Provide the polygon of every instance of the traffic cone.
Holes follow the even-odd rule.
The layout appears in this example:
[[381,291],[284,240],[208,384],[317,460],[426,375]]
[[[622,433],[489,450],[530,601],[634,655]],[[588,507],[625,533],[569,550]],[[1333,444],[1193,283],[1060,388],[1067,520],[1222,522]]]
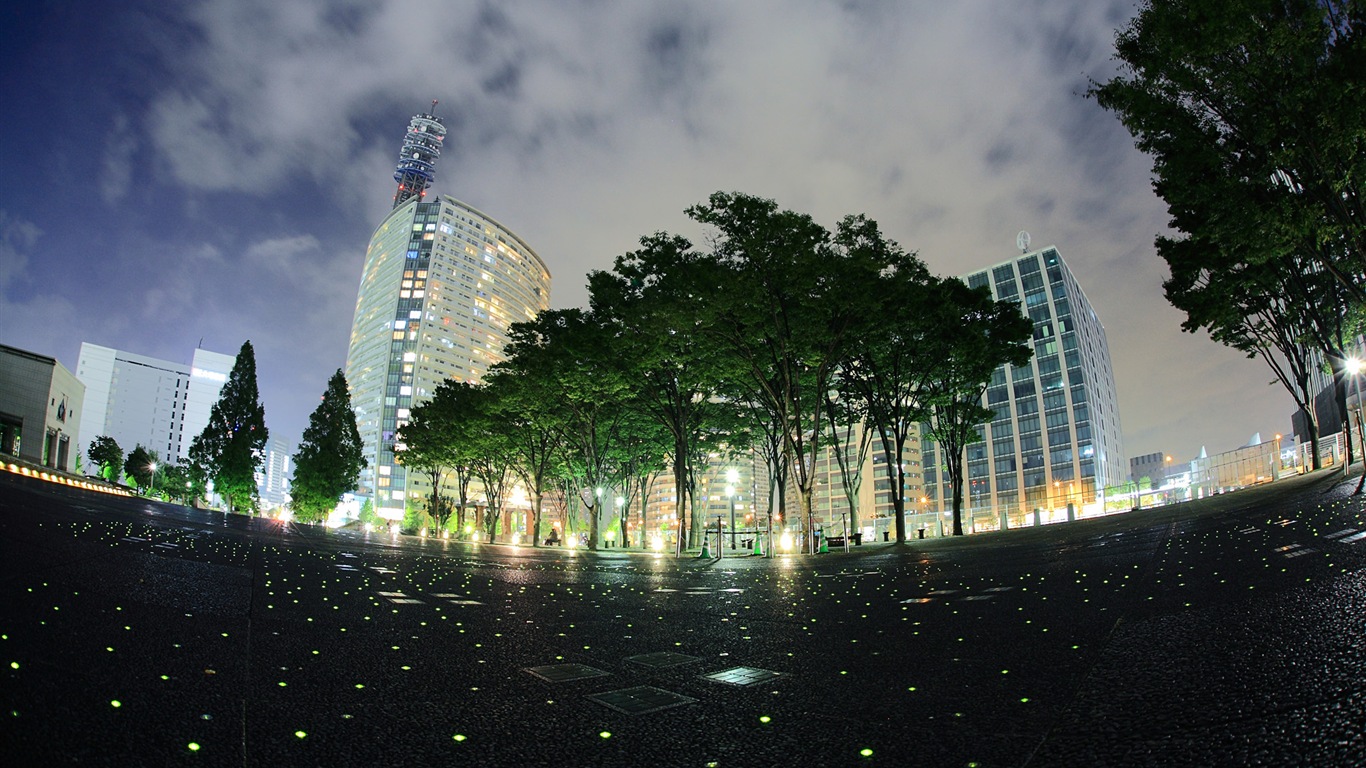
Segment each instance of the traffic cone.
[[710,559],[711,557],[709,546],[709,537],[704,537],[701,551],[697,559]]
[[756,533],[754,540],[754,545],[752,555],[757,556],[762,556],[764,555],[762,535]]
[[826,537],[822,536],[820,541],[819,552],[823,554],[829,552],[828,543]]

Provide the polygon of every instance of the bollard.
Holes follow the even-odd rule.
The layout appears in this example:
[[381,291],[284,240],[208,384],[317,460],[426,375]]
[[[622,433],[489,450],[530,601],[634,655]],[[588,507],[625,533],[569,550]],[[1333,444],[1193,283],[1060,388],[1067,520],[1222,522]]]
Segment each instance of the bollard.
[[1072,502],[1068,502],[1067,507],[1067,522],[1074,522],[1076,518],[1075,511],[1075,504]]
[[1034,526],[1039,526],[1042,524],[1041,519],[1041,508],[1036,507],[1033,512],[1034,520]]

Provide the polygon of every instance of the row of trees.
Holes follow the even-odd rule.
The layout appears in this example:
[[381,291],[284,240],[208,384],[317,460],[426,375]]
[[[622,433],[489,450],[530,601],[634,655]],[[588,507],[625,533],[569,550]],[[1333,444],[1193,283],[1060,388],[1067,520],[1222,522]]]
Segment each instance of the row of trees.
[[[1002,364],[1028,362],[1031,325],[1014,302],[1000,302],[954,278],[937,278],[863,216],[846,216],[833,231],[768,199],[721,192],[686,213],[712,230],[705,249],[680,236],[660,232],[640,239],[641,248],[617,258],[613,269],[589,274],[590,307],[550,311],[511,327],[506,361],[494,368],[481,387],[449,380],[428,401],[415,407],[395,446],[405,466],[432,478],[431,510],[440,523],[453,513],[463,516],[472,479],[485,489],[489,533],[494,532],[502,497],[514,478],[525,486],[533,507],[532,540],[541,541],[543,497],[554,488],[586,508],[590,547],[596,548],[602,514],[599,488],[620,488],[629,508],[646,497],[649,479],[667,467],[673,471],[680,527],[679,545],[697,545],[703,507],[695,502],[696,474],[711,454],[758,451],[768,465],[770,507],[766,523],[785,507],[788,486],[796,490],[804,528],[811,528],[816,459],[823,447],[849,439],[848,425],[863,422],[877,435],[896,489],[904,486],[903,450],[911,429],[922,423],[941,445],[953,498],[954,534],[962,534],[963,449],[991,413],[979,404],[992,371]],[[903,498],[893,492],[898,541],[905,541]],[[456,499],[445,502],[441,483],[451,475]]]
[[92,441],[86,453],[100,477],[115,483],[122,476],[144,493],[154,493],[166,499],[187,502],[193,498],[193,483],[186,467],[162,461],[156,452],[138,444],[125,456],[121,447],[114,438],[102,434]]
[[1366,5],[1356,0],[1152,0],[1115,38],[1122,73],[1104,83],[1094,83],[1090,92],[1101,106],[1115,113],[1153,160],[1155,190],[1166,201],[1175,235],[1158,236],[1155,246],[1172,273],[1164,285],[1168,301],[1186,313],[1185,331],[1205,330],[1214,340],[1264,360],[1306,415],[1316,468],[1318,429],[1313,378],[1316,366],[1326,361],[1338,386],[1335,398],[1340,415],[1345,413],[1344,363],[1360,327],[1366,292],[1366,42]]

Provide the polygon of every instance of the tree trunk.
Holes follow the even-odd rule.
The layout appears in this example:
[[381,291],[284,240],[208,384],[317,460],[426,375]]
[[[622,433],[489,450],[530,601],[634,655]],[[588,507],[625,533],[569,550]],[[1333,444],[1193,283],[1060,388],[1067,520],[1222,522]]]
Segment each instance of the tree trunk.
[[953,524],[952,536],[964,536],[962,522],[963,478],[963,465],[962,450],[955,452],[953,456],[946,456],[950,480],[952,496]]
[[599,511],[599,506],[596,502],[596,496],[594,496],[595,503],[590,504],[585,502],[588,512],[589,523],[588,528],[588,548],[592,551],[598,551]]
[[540,547],[542,542],[541,535],[542,522],[543,494],[538,492],[533,499],[533,513],[532,520],[531,541],[533,547]]

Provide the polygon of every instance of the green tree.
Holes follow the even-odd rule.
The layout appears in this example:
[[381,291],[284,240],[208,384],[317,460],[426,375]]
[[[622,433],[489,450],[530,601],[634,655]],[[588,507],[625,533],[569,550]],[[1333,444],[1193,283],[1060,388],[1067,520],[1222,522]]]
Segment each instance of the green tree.
[[154,488],[157,494],[165,499],[186,504],[191,503],[195,496],[194,485],[187,467],[177,464],[158,464],[156,472]]
[[775,202],[751,196],[717,192],[706,203],[687,209],[693,220],[716,227],[714,254],[723,269],[714,296],[706,297],[715,314],[702,326],[745,370],[736,397],[757,407],[770,423],[799,498],[802,522],[808,533],[813,527],[812,496],[816,479],[815,467],[821,444],[824,404],[864,325],[874,321],[869,286],[875,282],[883,265],[879,248],[869,247],[869,238],[876,238],[876,224],[861,216],[846,216],[833,234],[806,215],[779,209]]
[[259,400],[254,352],[249,340],[241,347],[227,381],[210,413],[209,421],[205,428],[192,442],[189,457],[198,475],[213,482],[215,492],[227,500],[230,511],[256,511],[259,503],[255,474],[263,462],[268,433],[264,419],[264,409]]
[[101,435],[94,438],[88,449],[87,454],[90,459],[96,466],[101,477],[112,482],[117,481],[122,467],[124,455],[122,449],[111,436]]
[[504,351],[518,368],[557,383],[557,395],[541,403],[543,418],[552,419],[559,425],[561,458],[577,489],[577,495],[588,512],[589,549],[597,550],[601,527],[601,503],[596,491],[617,477],[629,398],[632,392],[620,365],[613,361],[612,334],[608,325],[592,313],[576,308],[543,312],[532,321],[513,324],[509,331],[510,342]]
[[[695,250],[688,239],[661,233],[641,238],[641,248],[617,258],[612,272],[594,272],[589,274],[590,306],[609,326],[617,362],[625,367],[626,381],[641,412],[667,430],[671,443],[661,450],[672,469],[681,547],[689,531],[695,544],[702,506],[692,503],[691,489],[695,484],[694,456],[711,453],[726,447],[743,448],[748,439],[739,427],[740,413],[735,400],[720,397],[725,380],[745,373],[725,351],[699,330],[706,317],[698,298],[710,293],[719,276],[717,260]],[[634,457],[642,471],[662,458],[643,450]],[[624,494],[628,502],[643,495],[628,487]]]
[[322,520],[335,507],[342,495],[356,489],[361,471],[366,465],[361,441],[343,372],[339,368],[330,379],[320,404],[311,415],[294,459],[295,466],[291,483],[291,506],[297,518],[305,523]]
[[555,383],[533,371],[522,369],[515,358],[497,365],[485,379],[487,387],[494,392],[495,414],[507,438],[512,455],[512,470],[523,483],[532,506],[531,528],[528,532],[532,546],[540,547],[545,539],[542,535],[545,496],[557,484],[557,472],[560,462],[558,451],[560,428],[553,411],[541,407],[547,398],[554,397]]
[[982,398],[994,370],[1005,364],[1020,366],[1028,362],[1033,354],[1029,346],[1032,324],[1014,301],[994,301],[985,287],[973,289],[955,278],[939,282],[938,296],[923,309],[933,316],[928,320],[938,332],[923,338],[927,361],[935,362],[935,371],[926,377],[922,395],[930,409],[929,436],[939,443],[940,458],[951,490],[953,517],[953,536],[963,535],[962,512],[965,449],[968,445],[981,440],[980,425],[993,417],[993,410],[982,406]]
[[[932,324],[938,315],[925,310],[943,288],[918,258],[903,251],[896,243],[887,240],[874,228],[864,232],[862,247],[875,250],[877,261],[885,265],[867,292],[877,297],[876,322],[861,326],[861,335],[836,383],[843,396],[829,407],[832,418],[839,409],[846,424],[862,417],[866,425],[865,436],[877,433],[888,474],[897,542],[906,541],[904,488],[906,471],[903,455],[906,443],[915,429],[930,417],[925,395],[930,384],[927,378],[938,372],[938,361],[928,357],[933,347],[925,342],[942,330]],[[853,493],[849,493],[853,510]]]
[[[478,385],[447,378],[438,386],[430,399],[420,403],[412,409],[408,423],[399,428],[396,455],[399,461],[408,471],[424,473],[429,480],[432,489],[427,502],[427,510],[439,530],[446,530],[453,509],[457,516],[457,530],[463,530],[465,512],[469,503],[469,491],[472,478],[473,447],[471,425],[476,415],[475,408],[480,395]],[[453,473],[457,492],[457,504],[448,504],[442,493],[444,479]]]
[[381,517],[375,512],[373,500],[369,498],[365,498],[362,503],[359,514],[359,521],[363,524],[368,524],[378,529],[384,529],[387,525],[389,521]]
[[[1366,15],[1359,0],[1164,0],[1145,3],[1131,23],[1116,35],[1116,54],[1124,70],[1106,83],[1093,83],[1090,93],[1101,106],[1114,112],[1133,135],[1139,148],[1153,157],[1155,190],[1167,203],[1177,231],[1223,242],[1230,231],[1247,233],[1228,242],[1285,244],[1286,239],[1333,247],[1307,249],[1306,254],[1350,291],[1354,304],[1366,300],[1361,284],[1366,271],[1366,150],[1366,101],[1361,95],[1366,74]],[[1249,248],[1244,259],[1255,264],[1265,258],[1261,248]]]
[[151,489],[155,473],[160,467],[157,454],[138,443],[126,457],[123,468],[124,474],[138,488],[146,492]]

